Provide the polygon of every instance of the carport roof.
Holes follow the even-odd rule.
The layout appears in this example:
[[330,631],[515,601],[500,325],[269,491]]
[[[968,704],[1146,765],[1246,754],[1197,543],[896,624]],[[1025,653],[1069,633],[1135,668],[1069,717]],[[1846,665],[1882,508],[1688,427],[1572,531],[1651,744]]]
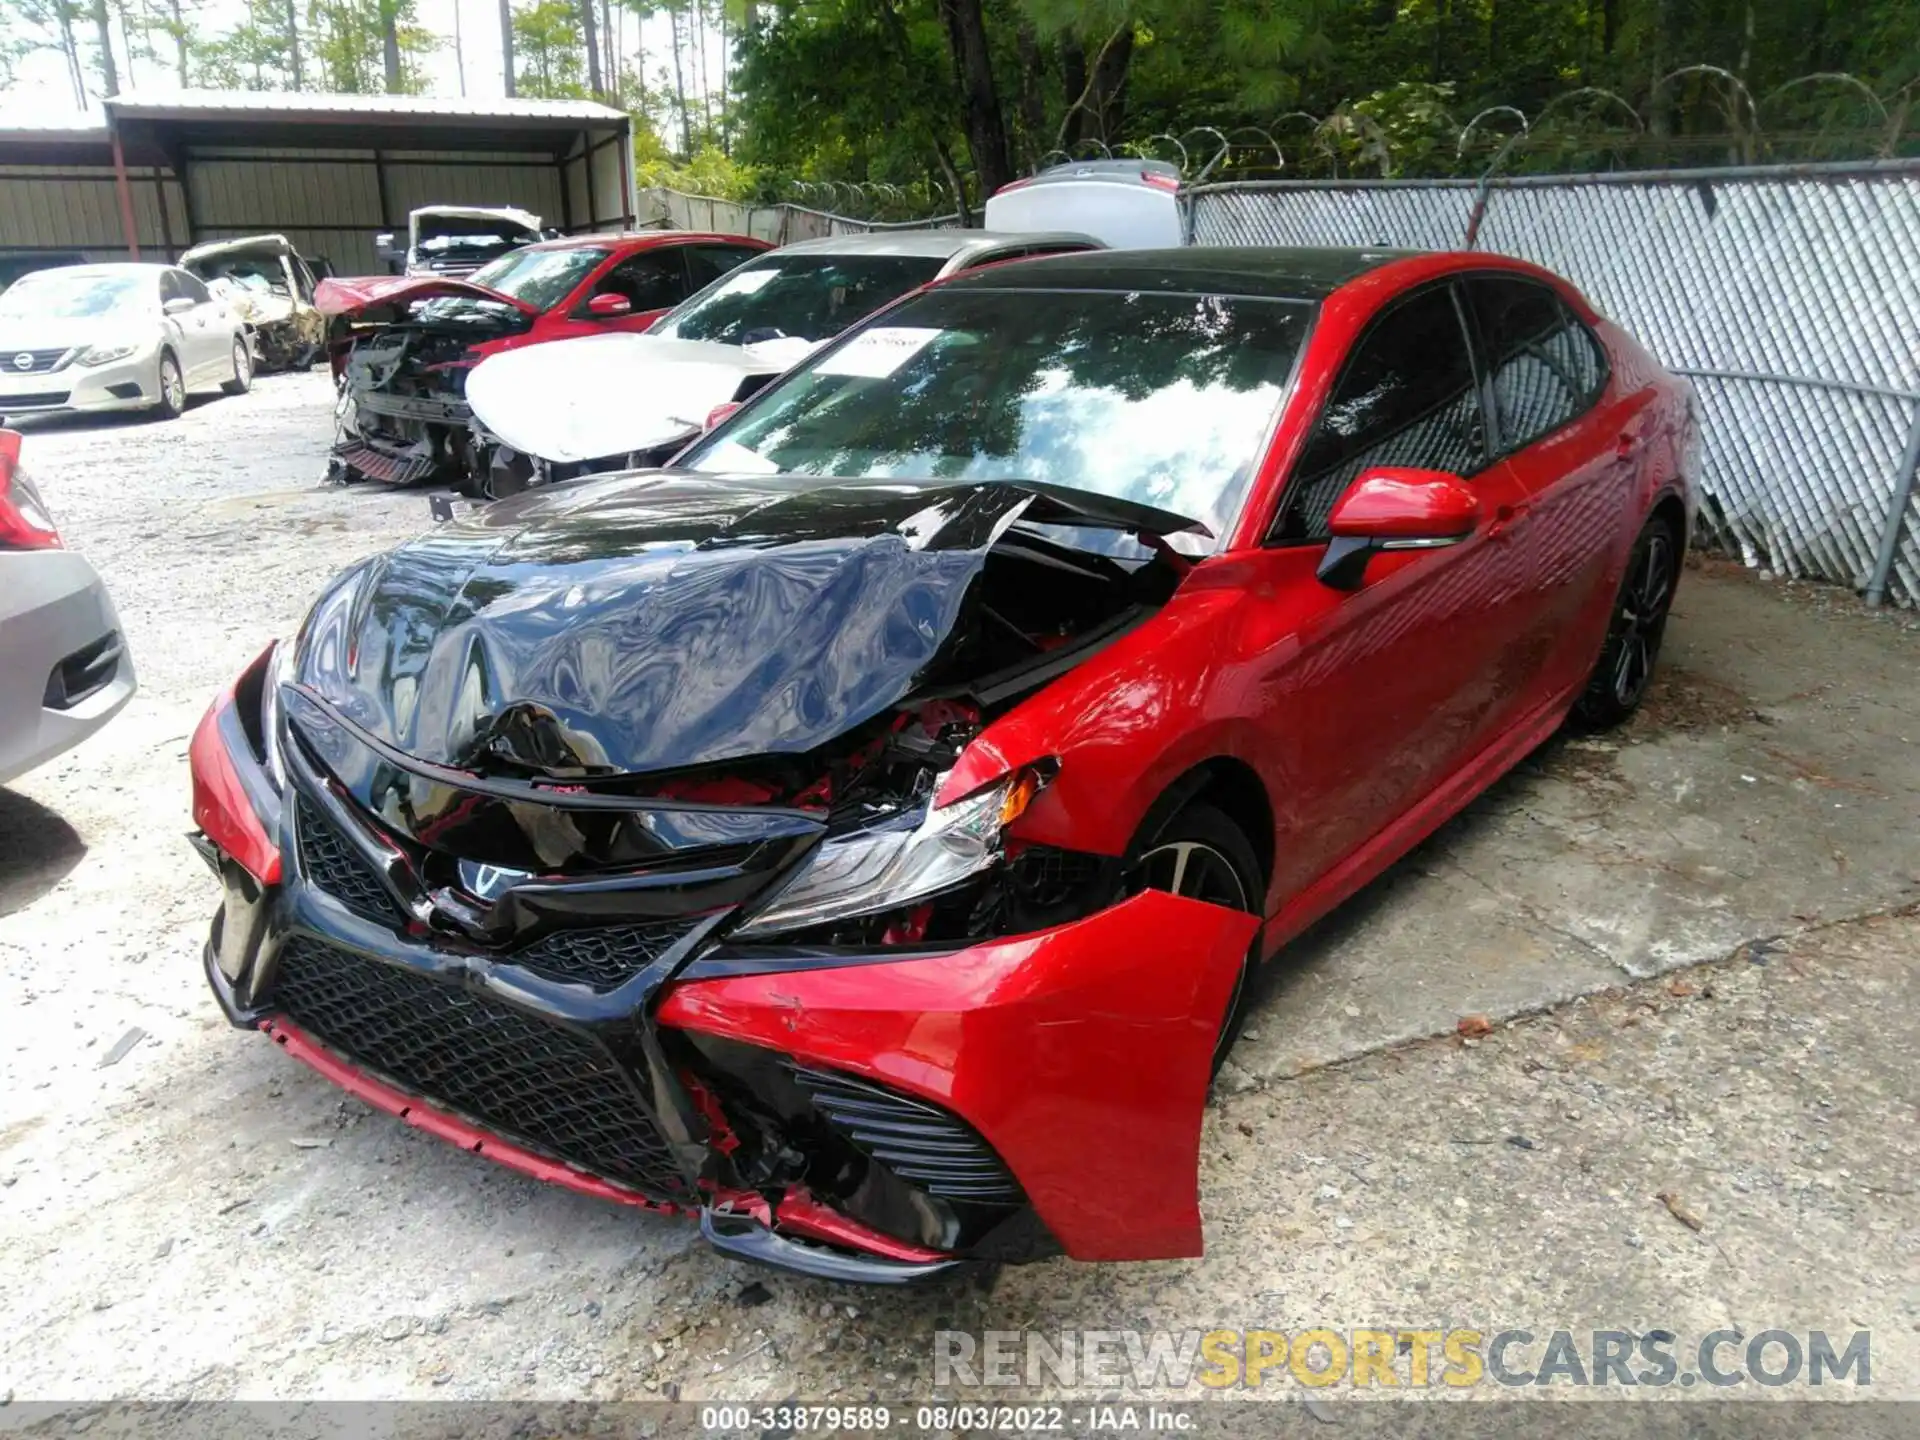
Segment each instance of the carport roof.
[[107,99],[104,110],[50,115],[22,110],[0,111],[0,164],[110,164],[111,138],[118,130],[131,163],[165,162],[184,146],[427,151],[460,150],[533,151],[563,156],[583,132],[619,133],[628,122],[626,113],[595,102],[518,99],[463,100],[434,97],[190,90],[150,97],[131,95]]
[[629,122],[625,113],[594,102],[515,99],[460,100],[435,97],[203,91],[184,91],[158,98],[120,97],[105,102],[109,118],[128,146],[171,152],[181,146],[228,146],[427,151],[451,150],[534,151],[563,155],[582,132],[619,133]]
[[82,164],[105,163],[110,159],[110,134],[104,116],[97,108],[78,113],[22,108],[0,109],[0,165],[35,164]]

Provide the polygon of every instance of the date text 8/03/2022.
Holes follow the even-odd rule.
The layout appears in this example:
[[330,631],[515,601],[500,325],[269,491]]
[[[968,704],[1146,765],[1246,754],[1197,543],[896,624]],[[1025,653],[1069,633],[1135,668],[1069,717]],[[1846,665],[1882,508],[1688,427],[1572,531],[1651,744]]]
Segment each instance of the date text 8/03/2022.
[[896,1406],[880,1405],[723,1404],[702,1406],[699,1416],[701,1430],[711,1433],[854,1433],[905,1430],[928,1433],[1077,1433],[1106,1434],[1133,1431],[1183,1433],[1198,1429],[1198,1418],[1191,1408],[1178,1405],[1116,1403],[1001,1405],[962,1402]]

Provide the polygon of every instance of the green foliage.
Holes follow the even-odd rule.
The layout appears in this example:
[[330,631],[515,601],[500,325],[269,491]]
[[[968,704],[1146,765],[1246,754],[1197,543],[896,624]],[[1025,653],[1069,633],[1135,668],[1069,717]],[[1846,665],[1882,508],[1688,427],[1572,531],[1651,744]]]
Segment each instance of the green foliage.
[[[1028,167],[1057,152],[1140,151],[1177,159],[1182,138],[1193,170],[1214,159],[1216,176],[1276,170],[1276,143],[1290,174],[1477,175],[1496,159],[1504,170],[1607,167],[1851,155],[1920,149],[1920,4],[1905,0],[1361,0],[984,0],[996,87],[1018,162]],[[926,183],[947,156],[968,163],[954,59],[939,0],[810,0],[763,7],[760,28],[742,48],[736,112],[740,153],[764,170],[793,178]],[[1778,88],[1811,70],[1852,72],[1882,100],[1843,80]],[[1521,140],[1519,116],[1495,111],[1461,134],[1473,117],[1499,105],[1518,108],[1535,127]],[[1737,72],[1746,85],[1701,71],[1660,79],[1697,62]],[[1226,154],[1204,126],[1234,137]]]
[[1448,167],[1453,161],[1461,124],[1448,108],[1455,86],[1450,82],[1403,81],[1360,99],[1333,118],[1354,122],[1343,128],[1342,138],[1356,169],[1371,169],[1376,162],[1388,178],[1409,171],[1424,175]]
[[282,90],[294,87],[285,0],[247,0],[246,19],[229,32],[212,39],[190,41],[189,48],[196,84],[208,87],[257,90]]
[[686,164],[677,163],[666,151],[652,131],[643,131],[635,140],[638,179],[643,186],[659,186],[691,194],[743,201],[762,199],[762,175],[755,167],[739,163],[713,145],[702,146]]
[[512,15],[517,66],[517,88],[519,95],[541,98],[588,98],[589,93],[581,35],[580,9],[575,0],[540,0],[535,4],[516,9]]

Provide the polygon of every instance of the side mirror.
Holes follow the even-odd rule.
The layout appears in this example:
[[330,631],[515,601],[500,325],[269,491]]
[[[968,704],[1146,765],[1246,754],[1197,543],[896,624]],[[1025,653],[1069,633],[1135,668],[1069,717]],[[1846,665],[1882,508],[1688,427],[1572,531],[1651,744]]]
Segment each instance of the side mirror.
[[592,318],[602,319],[622,316],[632,313],[633,307],[628,297],[614,293],[603,293],[592,296],[587,303],[587,312]]
[[1336,503],[1328,521],[1331,538],[1316,573],[1322,582],[1336,589],[1357,590],[1363,583],[1368,560],[1376,551],[1438,548],[1458,543],[1472,534],[1481,516],[1478,497],[1459,476],[1443,471],[1380,466],[1363,472]]
[[167,315],[179,315],[190,311],[194,308],[196,303],[193,299],[183,296],[178,296],[164,300],[162,307],[163,313]]
[[395,234],[391,232],[382,232],[374,236],[374,247],[377,258],[385,262],[391,263],[403,259],[403,253],[395,242]]
[[742,401],[729,401],[716,406],[708,413],[702,430],[703,434],[710,433],[740,409]]

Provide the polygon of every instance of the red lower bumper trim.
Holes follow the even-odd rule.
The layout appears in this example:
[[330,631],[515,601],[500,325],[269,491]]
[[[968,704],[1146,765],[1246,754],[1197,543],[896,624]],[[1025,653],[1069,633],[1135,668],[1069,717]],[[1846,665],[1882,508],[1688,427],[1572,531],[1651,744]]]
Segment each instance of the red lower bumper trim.
[[[356,1068],[284,1018],[268,1018],[259,1028],[294,1057],[332,1082],[372,1106],[457,1147],[496,1162],[539,1181],[556,1184],[586,1195],[659,1214],[693,1215],[700,1207],[660,1202],[536,1154],[425,1103]],[[868,1227],[818,1201],[803,1188],[794,1187],[772,1209],[760,1194],[721,1191],[714,1199],[779,1233],[901,1262],[935,1262],[954,1259],[951,1255],[905,1242]]]
[[896,1239],[857,1222],[813,1198],[805,1188],[796,1187],[787,1191],[775,1209],[773,1230],[778,1233],[814,1240],[902,1262],[923,1263],[954,1259],[952,1255]]
[[447,1142],[534,1178],[608,1201],[661,1214],[690,1215],[698,1208],[660,1202],[536,1154],[424,1103],[359,1070],[284,1019],[271,1018],[261,1022],[261,1029],[292,1055],[334,1083],[369,1104]]

